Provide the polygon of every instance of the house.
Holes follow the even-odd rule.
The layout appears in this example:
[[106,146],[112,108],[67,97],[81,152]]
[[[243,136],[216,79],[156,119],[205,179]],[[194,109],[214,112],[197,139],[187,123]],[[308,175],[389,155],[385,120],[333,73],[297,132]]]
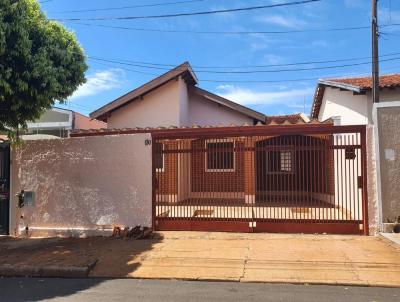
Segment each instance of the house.
[[265,123],[266,116],[263,114],[219,96],[196,86],[198,80],[189,63],[186,62],[132,91],[122,96],[91,113],[90,117],[107,123],[107,128],[166,127],[190,127],[194,125],[205,126],[228,125],[232,124],[239,125],[245,124],[254,125],[258,123]]
[[369,170],[372,174],[369,180],[371,190],[369,194],[370,200],[376,200],[376,210],[372,208],[370,212],[376,212],[376,220],[380,230],[387,231],[387,223],[393,223],[400,214],[400,132],[399,128],[400,122],[400,74],[388,74],[380,76],[380,102],[373,105],[372,96],[372,77],[367,77],[324,79],[318,81],[311,112],[311,117],[322,121],[328,118],[333,119],[336,125],[367,125],[370,133],[367,144],[370,149]]
[[97,129],[106,127],[105,123],[94,119],[90,119],[90,118],[72,110],[54,107],[48,110],[43,113],[39,119],[32,122],[27,123],[28,128],[24,135],[29,139],[28,135],[42,135],[38,137],[43,137],[43,135],[47,135],[57,137],[67,137],[69,131],[76,129]]
[[91,118],[107,122],[107,128],[72,130],[68,139],[29,141],[12,155],[11,198],[23,189],[26,197],[25,207],[19,210],[11,206],[10,230],[15,233],[34,232],[86,232],[109,230],[113,225],[130,226],[140,224],[158,230],[197,230],[220,231],[369,234],[366,161],[366,126],[333,126],[332,120],[309,119],[302,114],[275,116],[262,114],[198,87],[196,75],[188,63],[184,63],[136,89],[120,97],[90,114]]

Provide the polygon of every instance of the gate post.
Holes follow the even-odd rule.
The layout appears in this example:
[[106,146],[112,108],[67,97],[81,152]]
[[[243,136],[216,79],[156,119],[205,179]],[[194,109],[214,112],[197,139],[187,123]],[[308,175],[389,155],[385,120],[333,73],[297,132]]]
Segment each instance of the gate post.
[[244,156],[244,184],[245,204],[255,204],[255,178],[254,157],[255,153],[254,148],[255,144],[253,140],[246,137],[244,147],[245,147]]
[[363,215],[363,229],[364,235],[369,235],[369,231],[368,210],[368,203],[367,182],[367,163],[366,132],[366,126],[360,131],[361,143],[361,149],[362,157],[361,155],[362,160],[361,164],[362,182],[362,195]]

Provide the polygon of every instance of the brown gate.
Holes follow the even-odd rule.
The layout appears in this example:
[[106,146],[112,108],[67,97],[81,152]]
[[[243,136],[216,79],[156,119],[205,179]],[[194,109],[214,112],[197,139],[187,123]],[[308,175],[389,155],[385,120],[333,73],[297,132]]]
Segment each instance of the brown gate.
[[217,231],[266,232],[367,234],[368,234],[366,179],[365,126],[336,126],[320,125],[226,127],[166,130],[153,133],[153,216],[154,228],[158,230],[194,230]]

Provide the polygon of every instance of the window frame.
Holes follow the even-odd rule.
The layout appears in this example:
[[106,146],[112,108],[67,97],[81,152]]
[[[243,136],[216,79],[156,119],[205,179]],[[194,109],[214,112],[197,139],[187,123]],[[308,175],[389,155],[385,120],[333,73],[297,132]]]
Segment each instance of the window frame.
[[[162,168],[157,168],[156,166],[156,172],[165,172],[165,154],[163,153],[161,153],[162,159]],[[165,146],[164,144],[160,142],[156,142],[156,144],[161,144],[162,148],[162,152],[163,151],[165,150]]]
[[[231,139],[208,139],[206,140],[205,141],[205,167],[205,172],[235,172],[236,170],[236,159],[235,148],[236,144],[235,140]],[[232,143],[233,145],[232,156],[233,164],[233,168],[227,169],[210,169],[208,166],[208,144],[210,143]]]
[[[295,153],[293,148],[289,148],[291,149],[278,150],[274,152],[279,152],[279,171],[273,171],[269,170],[269,166],[268,165],[267,174],[277,175],[276,174],[280,175],[285,174],[283,175],[295,174]],[[282,152],[286,152],[290,154],[291,154],[291,170],[289,171],[284,170],[286,171],[281,170],[281,160],[282,160],[281,156]]]

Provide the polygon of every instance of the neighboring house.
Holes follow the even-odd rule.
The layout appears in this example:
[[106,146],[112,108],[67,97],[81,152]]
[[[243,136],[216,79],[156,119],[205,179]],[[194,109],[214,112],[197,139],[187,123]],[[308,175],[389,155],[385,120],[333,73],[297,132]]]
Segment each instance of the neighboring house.
[[223,124],[228,125],[232,124],[239,125],[245,124],[254,125],[258,123],[265,123],[265,115],[200,88],[196,86],[198,81],[189,63],[185,62],[177,67],[134,90],[120,97],[90,114],[91,118],[107,122],[108,128],[163,127],[190,127],[194,125],[204,126],[208,125],[215,126]]
[[[311,118],[315,118],[322,121],[332,117],[337,125],[360,125],[373,124],[372,80],[371,77],[359,77],[356,78],[321,79],[318,82],[311,110]],[[400,74],[391,74],[389,75],[384,75],[380,77],[380,102],[389,102],[400,101]]]
[[377,105],[372,102],[372,78],[368,77],[333,79],[323,79],[318,81],[311,112],[311,117],[323,121],[329,118],[333,119],[336,125],[366,125],[370,131],[367,144],[370,149],[369,162],[369,170],[374,177],[369,177],[370,189],[375,187],[376,191],[370,190],[369,194],[370,200],[377,200],[377,220],[381,230],[385,230],[385,226],[381,223],[394,222],[400,215],[400,98],[400,74],[389,74],[380,76],[380,101]]
[[77,112],[71,110],[58,108],[55,107],[49,110],[48,110],[36,121],[27,123],[28,129],[24,134],[27,135],[48,135],[58,137],[68,137],[68,132],[77,129],[96,129],[105,128],[108,126],[103,122],[92,119]]

